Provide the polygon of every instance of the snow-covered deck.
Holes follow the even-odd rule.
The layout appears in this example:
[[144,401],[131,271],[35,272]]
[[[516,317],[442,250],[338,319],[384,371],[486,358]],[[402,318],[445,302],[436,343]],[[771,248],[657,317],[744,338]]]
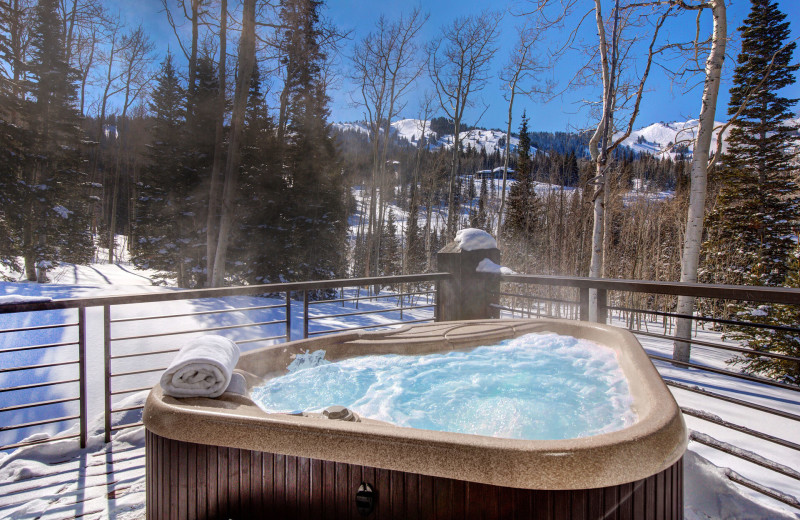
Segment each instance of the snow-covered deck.
[[[103,442],[103,415],[90,403],[89,444],[81,451],[74,439],[21,448],[11,455],[0,454],[0,518],[104,518],[127,519],[144,517],[145,487],[144,433],[142,427],[117,431],[109,445]],[[725,474],[727,467],[748,479],[800,498],[800,481],[779,474],[755,464],[695,442],[690,442],[685,471],[685,517],[689,519],[722,518],[785,518],[800,519],[800,511],[730,481]],[[665,379],[700,387],[724,395],[800,415],[800,393],[699,370],[675,367],[670,363],[656,360],[654,364]],[[48,295],[57,298],[131,292],[135,279],[142,280],[146,292],[165,290],[149,285],[147,278],[140,273],[125,273],[123,267],[98,265],[84,274],[98,278],[91,281],[81,279],[81,270],[60,273],[62,283],[75,285],[0,284],[4,294]],[[727,421],[789,440],[795,440],[796,421],[680,389],[670,388],[681,406],[714,414]],[[690,429],[792,468],[800,467],[800,452],[690,416],[685,417]],[[726,363],[732,353],[695,345],[692,362],[718,368],[730,368]],[[670,357],[672,346],[668,340],[639,336],[640,341],[649,354]],[[319,322],[320,328],[366,325],[369,318],[362,315]],[[119,407],[126,408],[143,402],[146,391],[128,397]],[[697,334],[701,340],[720,342],[719,334],[701,329]],[[315,305],[321,315],[341,312],[341,306]],[[133,421],[121,413],[114,418],[120,425]],[[648,323],[651,332],[663,332],[661,323]],[[611,324],[624,326],[619,316],[613,315]],[[218,305],[222,308],[241,301],[229,302],[220,299]],[[421,318],[426,309],[417,311],[415,318]]]
[[[144,517],[145,486],[144,437],[142,428],[119,432],[108,445],[102,444],[102,417],[93,421],[90,445],[86,450],[76,449],[74,441],[30,447],[5,460],[0,460],[0,518],[103,518],[128,519]],[[731,482],[723,473],[726,467],[768,486],[800,496],[800,483],[695,442],[691,442],[686,460],[686,519],[713,518],[800,518],[791,508]],[[800,401],[796,393],[745,381],[732,381],[725,376],[675,367],[668,363],[655,361],[660,373],[666,378],[711,389],[715,392],[800,414]],[[792,421],[682,390],[671,388],[680,405],[713,413],[733,422],[775,434],[793,431]],[[795,451],[767,443],[687,415],[686,420],[689,428],[793,467],[800,467],[800,458]],[[694,347],[693,361],[711,366],[725,367],[726,354],[702,347]],[[666,340],[639,337],[647,352],[662,355],[669,354],[671,346]],[[718,340],[716,333],[700,331],[699,335]],[[144,394],[130,397],[130,403],[143,400]]]

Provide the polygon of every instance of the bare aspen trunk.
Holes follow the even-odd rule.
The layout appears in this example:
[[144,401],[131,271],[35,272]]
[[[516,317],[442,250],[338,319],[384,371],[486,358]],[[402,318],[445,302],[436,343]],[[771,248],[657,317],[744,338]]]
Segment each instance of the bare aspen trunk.
[[243,130],[246,105],[248,93],[255,62],[255,8],[256,0],[245,0],[243,5],[242,28],[239,45],[239,64],[230,130],[229,148],[227,157],[218,243],[215,257],[212,283],[215,288],[223,284],[229,238],[233,224],[240,159],[240,143]]
[[214,152],[210,183],[207,222],[206,273],[206,285],[212,287],[211,283],[217,247],[221,185],[221,174],[223,153],[224,123],[226,84],[226,49],[227,27],[227,0],[221,0],[220,11],[220,55],[218,69],[219,80],[217,98]]
[[[697,278],[705,208],[709,154],[722,69],[724,62],[727,39],[727,31],[726,8],[724,0],[710,0],[714,20],[711,50],[707,59],[705,71],[706,76],[699,119],[698,131],[692,158],[690,196],[681,263],[681,282],[696,282]],[[672,358],[677,361],[689,362],[691,348],[689,342],[675,340]],[[679,296],[677,306],[677,314],[692,315],[696,298],[690,296]],[[675,338],[689,339],[691,332],[691,319],[677,319]]]
[[[509,162],[510,146],[512,119],[512,112],[515,94],[515,84],[511,90],[511,94],[508,109],[508,120],[506,136],[505,151],[504,165],[502,183],[501,201],[499,211],[497,224],[495,234],[495,238],[499,241],[501,234],[501,229],[503,217],[505,202],[507,179],[507,174]],[[492,179],[492,183],[494,183],[494,179]]]
[[433,257],[431,247],[431,222],[433,198],[433,182],[431,182],[431,186],[428,192],[426,212],[425,238],[426,258],[426,263],[428,271],[432,270],[432,259]]
[[[609,74],[608,51],[600,0],[595,0],[595,10],[599,41],[603,87],[603,107],[601,120],[589,143],[590,153],[596,166],[596,173],[594,179],[592,244],[589,277],[598,278],[602,276],[603,260],[603,245],[605,202],[605,171],[607,159],[606,151],[611,112],[611,99],[613,87],[613,71]],[[589,321],[596,320],[597,298],[596,290],[590,290]],[[615,17],[614,37],[616,34],[616,15]],[[601,144],[598,151],[598,140]],[[616,44],[615,40],[612,45]]]
[[595,0],[595,10],[598,33],[603,87],[603,108],[601,120],[595,132],[590,140],[589,146],[591,157],[596,166],[596,173],[593,181],[595,186],[593,210],[594,219],[593,223],[592,242],[589,277],[600,277],[602,268],[602,248],[604,201],[602,194],[604,187],[605,150],[598,148],[598,144],[602,144],[603,149],[605,144],[600,142],[607,125],[610,109],[611,88],[609,75],[608,54],[604,22],[602,16],[600,0]]

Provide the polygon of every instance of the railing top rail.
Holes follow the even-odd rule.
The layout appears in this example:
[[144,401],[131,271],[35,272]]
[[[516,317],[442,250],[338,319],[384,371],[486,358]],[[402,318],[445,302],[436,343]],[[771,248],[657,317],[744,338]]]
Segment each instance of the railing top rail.
[[491,273],[487,276],[499,276],[501,281],[583,288],[588,288],[672,295],[680,295],[761,302],[788,304],[800,304],[800,289],[781,287],[767,287],[736,285],[725,285],[694,283],[633,280],[542,275],[506,274],[495,275]]
[[155,293],[120,295],[100,297],[63,299],[44,302],[32,302],[0,305],[0,314],[111,305],[131,304],[192,299],[248,295],[290,291],[295,292],[366,285],[373,285],[378,283],[389,284],[439,281],[451,277],[451,273],[437,272],[438,273],[326,280],[215,288],[183,290],[179,289]]

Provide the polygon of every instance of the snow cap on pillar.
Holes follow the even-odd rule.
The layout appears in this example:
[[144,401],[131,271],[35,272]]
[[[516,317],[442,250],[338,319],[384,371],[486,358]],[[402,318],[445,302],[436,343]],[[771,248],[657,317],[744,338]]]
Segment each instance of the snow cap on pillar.
[[466,228],[457,232],[454,241],[461,251],[469,251],[487,249],[497,249],[497,243],[494,237],[484,230],[476,228]]

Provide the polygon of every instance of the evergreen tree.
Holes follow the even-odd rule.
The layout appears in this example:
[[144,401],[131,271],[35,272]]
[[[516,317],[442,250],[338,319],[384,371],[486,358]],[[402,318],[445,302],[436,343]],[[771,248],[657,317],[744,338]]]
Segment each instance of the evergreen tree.
[[509,191],[508,206],[504,223],[505,228],[511,238],[525,240],[529,239],[533,231],[536,218],[535,214],[536,208],[536,194],[534,189],[532,171],[532,164],[529,152],[530,148],[530,141],[527,129],[528,120],[525,114],[523,114],[520,130],[520,139],[518,149],[518,156],[516,176],[516,182]]
[[287,267],[282,260],[283,245],[289,241],[281,221],[281,209],[286,187],[281,178],[274,122],[268,112],[266,101],[261,88],[261,75],[257,66],[253,72],[245,117],[245,128],[243,133],[241,167],[237,213],[240,223],[229,251],[230,271],[248,283],[262,284],[279,281]]
[[216,125],[216,100],[219,82],[214,58],[206,49],[200,54],[195,67],[195,88],[186,91],[186,114],[191,113],[191,117],[187,117],[183,130],[182,167],[191,178],[183,202],[184,214],[191,214],[192,226],[184,228],[185,235],[180,238],[189,247],[185,247],[185,268],[192,273],[192,280],[186,282],[193,286],[206,286],[206,250],[202,245],[206,238],[205,231],[207,220],[209,185],[213,161],[215,132],[211,131]]
[[477,219],[477,227],[490,232],[488,220],[487,209],[488,197],[487,178],[483,177],[481,184],[480,193],[478,204]]
[[25,147],[31,137],[20,125],[14,124],[14,120],[21,111],[22,102],[12,92],[9,80],[0,73],[0,236],[5,237],[0,242],[0,264],[15,272],[21,270],[16,258],[22,254],[23,209],[20,204],[23,194],[21,185],[18,181],[25,166],[26,156]]
[[[792,247],[791,228],[796,224],[798,215],[798,193],[791,169],[791,135],[798,127],[787,123],[792,114],[790,107],[797,101],[780,96],[778,91],[794,82],[794,72],[799,66],[790,64],[795,43],[785,44],[789,37],[789,25],[775,3],[768,0],[752,0],[752,10],[741,29],[743,41],[734,76],[729,112],[733,116],[745,104],[728,137],[728,149],[719,176],[722,187],[710,223],[712,243],[706,244],[710,255],[724,248],[731,256],[732,263],[723,275],[723,282],[782,286],[786,275],[786,259]],[[772,66],[763,83],[759,86],[772,60]]]
[[412,186],[412,192],[409,210],[409,214],[406,226],[405,249],[404,248],[405,264],[404,274],[415,273],[422,273],[425,269],[425,262],[424,239],[418,223],[419,216],[418,190]]
[[194,260],[192,246],[196,245],[191,237],[197,228],[194,214],[184,206],[198,185],[197,174],[184,166],[185,94],[173,63],[172,55],[168,54],[161,67],[149,107],[153,120],[151,133],[152,139],[148,155],[148,163],[142,174],[138,188],[137,217],[135,222],[137,241],[133,246],[133,261],[139,267],[158,270],[176,278],[180,287],[192,286]]
[[[768,0],[751,0],[751,12],[740,29],[742,34],[742,51],[738,56],[729,108],[729,115],[739,113],[728,138],[728,149],[717,178],[722,185],[714,209],[709,218],[709,230],[704,249],[707,269],[702,273],[707,281],[753,285],[784,286],[791,281],[789,276],[790,256],[793,250],[792,229],[798,222],[800,200],[791,165],[794,155],[790,144],[798,126],[787,121],[793,116],[791,108],[797,100],[782,97],[778,92],[794,82],[798,64],[791,64],[795,43],[786,44],[790,35],[789,25],[775,3]],[[758,350],[770,350],[792,355],[800,355],[800,338],[770,330],[747,329],[734,327],[731,336]],[[759,306],[744,303],[731,308],[742,320],[776,325],[797,322],[797,312],[780,306]],[[742,362],[749,370],[760,371],[779,377],[786,377],[798,384],[797,371],[788,371],[783,363],[748,355]]]
[[338,155],[327,120],[329,113],[322,68],[326,58],[320,46],[321,35],[319,15],[322,2],[318,0],[286,0],[282,5],[280,16],[283,27],[281,48],[285,50],[284,62],[286,66],[286,141],[284,149],[283,174],[290,187],[284,202],[284,217],[292,242],[286,256],[294,279],[323,279],[341,275],[345,272],[346,209],[345,192]]
[[64,59],[64,35],[57,0],[40,0],[35,8],[30,43],[30,59],[27,65],[28,75],[27,91],[30,96],[30,102],[22,102],[22,118],[31,138],[29,150],[33,152],[22,171],[21,218],[26,274],[29,280],[46,281],[46,270],[60,259],[72,262],[89,262],[93,253],[93,243],[89,228],[87,180],[81,170],[80,149],[81,139],[80,120],[76,105],[76,73]]
[[381,252],[380,259],[382,266],[381,275],[387,276],[400,274],[401,270],[401,252],[397,232],[397,228],[394,213],[391,209],[389,209],[386,223],[383,227],[383,232],[381,240]]
[[577,157],[572,149],[565,158],[564,168],[563,183],[564,186],[576,186],[579,181],[579,171],[577,161]]

